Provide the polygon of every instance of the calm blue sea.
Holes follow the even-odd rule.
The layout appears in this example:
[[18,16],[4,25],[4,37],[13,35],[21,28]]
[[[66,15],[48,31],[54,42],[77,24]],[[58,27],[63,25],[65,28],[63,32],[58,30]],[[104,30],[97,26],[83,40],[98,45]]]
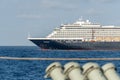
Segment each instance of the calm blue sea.
[[[63,51],[51,50],[45,51],[41,50],[37,47],[29,46],[1,46],[0,49],[0,56],[17,57],[33,57],[40,58],[38,57],[47,58],[45,57],[52,58],[117,58],[115,57],[119,58],[120,56],[120,51]],[[51,80],[49,79],[44,79],[45,71],[46,67],[51,63],[56,61],[57,60],[49,61],[39,61],[17,60],[10,60],[0,59],[0,80]],[[96,62],[101,65],[100,66],[105,64],[106,63],[110,62],[114,63],[116,67],[119,74],[120,74],[120,64],[119,60],[117,61],[89,61],[85,60],[83,61],[73,61],[80,63],[82,65],[88,62]],[[56,62],[61,62],[62,66],[63,65],[68,62],[71,62],[69,61],[58,61]]]

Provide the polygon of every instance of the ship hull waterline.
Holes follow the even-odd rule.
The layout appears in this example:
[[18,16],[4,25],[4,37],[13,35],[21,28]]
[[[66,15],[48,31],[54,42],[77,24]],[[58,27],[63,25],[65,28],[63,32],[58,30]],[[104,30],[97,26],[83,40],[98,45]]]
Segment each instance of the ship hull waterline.
[[33,40],[35,39],[30,39],[30,41],[31,41],[35,44],[42,49],[58,50],[120,50],[120,42],[119,41],[117,42],[118,41],[114,42],[97,42],[99,41],[95,42],[91,41],[92,42],[88,41],[89,42],[85,41],[71,40],[59,40],[55,39],[57,40],[47,39],[41,39]]

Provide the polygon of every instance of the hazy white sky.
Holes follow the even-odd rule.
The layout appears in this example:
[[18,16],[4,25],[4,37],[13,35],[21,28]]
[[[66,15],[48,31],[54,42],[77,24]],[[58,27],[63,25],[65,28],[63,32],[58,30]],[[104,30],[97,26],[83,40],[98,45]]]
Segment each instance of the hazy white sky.
[[100,23],[104,25],[120,25],[120,0],[0,0],[0,46],[15,45],[15,46],[20,45],[34,45],[33,43],[27,40],[28,31],[30,33],[32,37],[44,37],[52,31],[55,27],[59,27],[62,22],[62,24],[67,23],[71,23],[75,21],[81,17],[82,15],[84,19],[88,19],[94,22],[96,22]]

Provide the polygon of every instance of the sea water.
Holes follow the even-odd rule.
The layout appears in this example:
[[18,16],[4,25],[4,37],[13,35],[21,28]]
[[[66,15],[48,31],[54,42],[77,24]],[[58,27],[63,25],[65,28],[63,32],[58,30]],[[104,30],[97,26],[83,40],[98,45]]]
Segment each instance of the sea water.
[[[76,60],[78,61],[73,60],[67,61],[69,60],[62,60],[64,61],[56,60],[50,60],[52,61],[46,60],[41,61],[39,60],[14,60],[0,59],[0,80],[51,80],[49,79],[44,79],[45,71],[46,67],[53,62],[59,62],[63,65],[67,63],[68,62],[72,61],[80,63],[81,66],[86,63],[89,62],[96,62],[101,66],[109,62],[110,62],[114,63],[117,69],[117,71],[120,75],[120,64],[119,60],[113,60],[115,61],[109,60],[96,60],[98,61],[92,60],[93,61],[85,60]],[[62,50],[41,50],[37,47],[33,46],[1,46],[0,49],[0,58],[1,56],[14,57],[20,57],[24,58],[28,57],[33,58],[118,58],[120,57],[120,53],[119,49],[118,51],[94,51],[90,50],[86,51],[82,50],[83,51]]]

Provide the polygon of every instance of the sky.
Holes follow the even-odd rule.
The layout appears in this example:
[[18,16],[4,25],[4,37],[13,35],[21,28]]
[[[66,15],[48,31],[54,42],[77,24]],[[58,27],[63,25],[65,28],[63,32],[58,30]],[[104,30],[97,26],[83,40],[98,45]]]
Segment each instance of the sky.
[[96,22],[101,24],[104,25],[113,25],[120,26],[120,0],[0,0],[0,46],[34,46],[34,44],[27,39],[29,33],[31,37],[44,37],[51,33],[52,32],[54,28],[59,27],[61,24],[72,23],[79,19],[82,15],[83,19],[88,19],[92,22]]

